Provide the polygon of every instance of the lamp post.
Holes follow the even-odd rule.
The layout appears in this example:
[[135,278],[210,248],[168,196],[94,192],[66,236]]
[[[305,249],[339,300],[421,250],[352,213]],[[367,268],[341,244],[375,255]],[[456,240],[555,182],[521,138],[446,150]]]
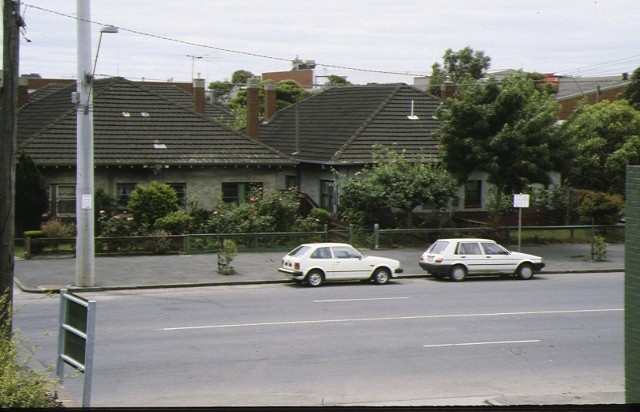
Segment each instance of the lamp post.
[[[77,133],[76,196],[76,286],[83,287],[92,287],[95,283],[94,275],[95,267],[94,259],[95,249],[94,188],[93,131],[93,103],[92,96],[93,78],[95,67],[91,60],[91,37],[90,0],[77,0],[77,71],[78,75],[77,96]],[[100,41],[103,33],[117,33],[117,28],[108,25],[100,32]],[[100,42],[94,62],[97,63]]]

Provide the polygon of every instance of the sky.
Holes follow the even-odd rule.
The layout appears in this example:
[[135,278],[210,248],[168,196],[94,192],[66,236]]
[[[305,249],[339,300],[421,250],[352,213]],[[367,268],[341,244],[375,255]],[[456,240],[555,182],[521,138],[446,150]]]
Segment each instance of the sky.
[[[449,48],[456,51],[468,46],[491,57],[491,70],[512,69],[577,76],[600,76],[630,73],[640,66],[640,2],[636,0],[325,0],[196,0],[165,1],[153,0],[95,0],[91,2],[92,50],[94,58],[103,25],[119,27],[118,34],[103,34],[95,71],[96,77],[121,76],[133,80],[188,82],[198,76],[207,82],[228,80],[234,71],[244,69],[257,75],[266,72],[291,70],[293,59],[312,60],[316,63],[315,75],[319,84],[329,75],[345,76],[353,84],[402,82],[412,84],[416,76],[430,75],[432,63],[442,62],[442,54]],[[77,0],[20,0],[26,27],[20,42],[20,74],[36,73],[46,78],[77,78]]]

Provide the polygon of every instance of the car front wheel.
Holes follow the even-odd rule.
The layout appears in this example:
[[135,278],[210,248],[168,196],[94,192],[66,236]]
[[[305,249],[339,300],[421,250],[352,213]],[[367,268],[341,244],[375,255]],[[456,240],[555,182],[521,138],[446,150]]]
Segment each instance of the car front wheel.
[[532,278],[534,274],[534,270],[532,265],[528,263],[523,263],[517,268],[516,273],[517,277],[520,279],[527,280]]
[[380,285],[383,284],[387,283],[389,281],[390,275],[387,269],[383,268],[377,268],[372,277],[374,282],[375,283]]
[[466,278],[467,274],[467,269],[462,265],[456,265],[451,268],[450,273],[450,277],[453,281],[457,281],[458,282],[462,281]]
[[319,286],[323,283],[324,277],[323,279],[323,274],[319,271],[318,270],[314,270],[307,275],[306,280],[309,286],[315,287]]

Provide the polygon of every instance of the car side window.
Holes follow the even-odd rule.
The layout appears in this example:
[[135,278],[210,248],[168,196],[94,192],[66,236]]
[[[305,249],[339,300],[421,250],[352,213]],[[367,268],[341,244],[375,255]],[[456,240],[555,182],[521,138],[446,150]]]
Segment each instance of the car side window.
[[484,248],[485,252],[485,254],[492,255],[504,255],[507,253],[501,248],[493,243],[482,243],[482,247]]
[[460,243],[458,247],[458,253],[456,254],[465,255],[477,255],[482,254],[478,243]]
[[313,259],[330,259],[331,257],[331,252],[329,248],[327,247],[322,247],[317,249],[309,256]]
[[334,248],[333,251],[336,258],[346,259],[353,258],[359,258],[359,255],[356,254],[351,250],[347,248]]

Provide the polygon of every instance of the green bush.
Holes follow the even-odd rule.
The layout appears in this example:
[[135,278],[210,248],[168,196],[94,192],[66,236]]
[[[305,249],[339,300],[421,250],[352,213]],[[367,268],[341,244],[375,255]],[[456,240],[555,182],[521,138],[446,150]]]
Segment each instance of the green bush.
[[[0,409],[7,410],[17,408],[48,408],[61,407],[54,390],[55,381],[50,379],[45,376],[26,367],[26,362],[21,362],[18,349],[19,343],[15,335],[11,333],[9,321],[4,321],[0,326]],[[11,306],[7,302],[7,298],[3,295],[0,299],[0,313],[7,314],[11,317]]]
[[156,221],[161,218],[173,212],[179,210],[178,199],[175,190],[166,184],[154,181],[147,185],[140,185],[135,188],[131,194],[129,202],[127,207],[134,218],[134,223],[139,233],[143,234],[148,229],[153,229]]
[[613,224],[618,222],[624,207],[624,201],[621,195],[592,191],[588,191],[583,195],[577,210],[584,224],[594,223],[601,225]]
[[180,235],[189,233],[193,225],[194,219],[192,216],[181,210],[178,210],[170,213],[156,220],[154,227],[158,230],[163,230],[175,235]]

